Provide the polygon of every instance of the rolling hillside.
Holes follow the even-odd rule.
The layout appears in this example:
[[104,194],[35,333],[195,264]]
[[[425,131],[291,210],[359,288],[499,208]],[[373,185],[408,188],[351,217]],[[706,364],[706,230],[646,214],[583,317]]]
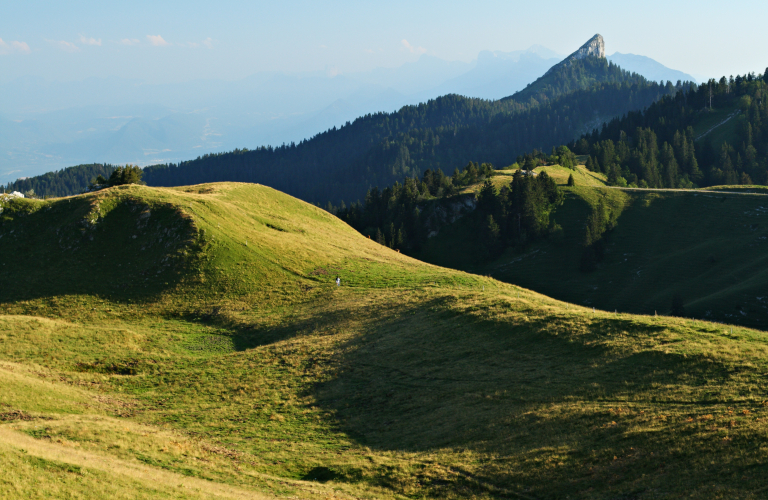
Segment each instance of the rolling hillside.
[[425,264],[373,243],[324,211],[264,186],[229,183],[176,188],[120,187],[68,199],[6,201],[0,216],[1,279],[0,313],[0,496],[7,498],[210,498],[562,498],[666,498],[692,495],[703,498],[757,498],[765,491],[768,400],[762,385],[768,368],[768,346],[763,332],[699,321],[615,313],[564,303],[494,279]]
[[[492,276],[497,279],[527,287],[561,300],[604,309],[645,314],[669,314],[675,297],[682,299],[686,316],[765,328],[768,323],[768,304],[764,295],[764,244],[768,239],[763,218],[768,210],[766,191],[758,186],[719,186],[702,190],[670,190],[620,189],[605,187],[605,175],[587,171],[582,164],[575,172],[558,166],[540,167],[536,171],[545,171],[557,180],[566,194],[565,201],[551,217],[563,228],[563,233],[521,248],[511,248],[499,259],[489,263],[476,258],[481,254],[473,221],[460,219],[431,239],[417,257],[428,262]],[[585,221],[600,198],[618,216],[615,229],[608,233],[605,258],[594,272],[585,272],[580,268]],[[512,172],[502,171],[492,179],[498,188],[510,182]],[[564,186],[571,172],[576,180],[576,187]],[[479,185],[468,189],[478,191]]]

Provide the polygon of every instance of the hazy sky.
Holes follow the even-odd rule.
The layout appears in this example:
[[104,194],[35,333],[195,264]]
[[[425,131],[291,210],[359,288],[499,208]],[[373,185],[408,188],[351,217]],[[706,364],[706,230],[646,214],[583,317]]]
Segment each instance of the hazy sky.
[[93,76],[112,76],[136,78],[155,83],[204,78],[238,79],[259,71],[302,72],[306,71],[347,72],[398,66],[427,53],[447,60],[471,61],[482,50],[512,51],[538,44],[567,55],[597,32],[605,37],[608,52],[644,54],[667,66],[701,77],[764,71],[768,63],[765,22],[768,17],[768,1],[615,1],[429,1],[303,1],[235,2],[134,0],[130,2],[27,0],[23,2],[4,2],[0,19],[0,82],[24,76],[40,76],[54,80],[78,80]]

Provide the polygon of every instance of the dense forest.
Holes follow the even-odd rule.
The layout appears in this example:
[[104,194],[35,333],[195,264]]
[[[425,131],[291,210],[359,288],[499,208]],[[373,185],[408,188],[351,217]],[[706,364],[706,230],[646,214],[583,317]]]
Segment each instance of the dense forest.
[[[398,182],[381,190],[374,188],[367,193],[364,203],[354,203],[348,207],[329,207],[340,218],[362,233],[382,244],[410,254],[417,253],[431,233],[453,220],[456,215],[463,215],[473,220],[471,225],[477,229],[478,262],[496,257],[507,247],[524,245],[558,229],[550,223],[550,214],[563,200],[563,195],[554,181],[544,173],[537,175],[525,175],[519,168],[513,176],[512,182],[497,191],[490,179],[494,173],[493,165],[470,162],[462,171],[456,169],[450,178],[440,171],[427,170],[421,178],[406,178],[402,184]],[[459,195],[462,187],[482,183],[479,194]],[[456,206],[469,209],[456,214]],[[463,203],[462,197],[469,197],[469,203]]]
[[[687,91],[663,97],[644,111],[631,112],[604,125],[601,130],[586,135],[569,145],[575,152],[589,156],[587,167],[607,174],[611,185],[664,188],[681,188],[729,184],[768,184],[768,102],[765,97],[768,86],[768,68],[763,75],[750,74],[710,81],[698,86],[690,86]],[[698,127],[698,134],[693,130]]]
[[601,58],[593,57],[587,57],[579,60],[567,60],[554,66],[540,78],[512,96],[502,99],[502,101],[514,100],[518,102],[528,102],[532,100],[538,103],[544,102],[580,90],[594,87],[601,84],[610,83],[633,83],[642,84],[646,79],[636,74],[629,74],[618,66]]
[[67,196],[80,193],[86,190],[92,180],[99,176],[109,178],[116,167],[108,164],[83,164],[36,176],[18,180],[8,184],[4,189],[9,192],[18,191],[28,196],[51,197]]

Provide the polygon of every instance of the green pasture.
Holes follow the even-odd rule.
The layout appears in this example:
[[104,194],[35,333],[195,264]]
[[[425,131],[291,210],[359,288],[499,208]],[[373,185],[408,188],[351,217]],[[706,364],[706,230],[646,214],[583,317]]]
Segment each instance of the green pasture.
[[[520,286],[537,268],[511,265],[511,283],[423,263],[376,244],[321,210],[263,186],[216,184],[176,189],[129,187],[68,199],[22,203],[3,212],[0,233],[3,283],[21,283],[17,290],[0,290],[0,493],[3,498],[519,498],[762,498],[766,494],[768,410],[764,381],[768,367],[768,344],[762,331],[690,319],[635,315],[555,300]],[[597,195],[622,212],[601,274],[616,267],[621,229],[647,210],[688,212],[676,196],[649,197],[579,185],[577,180],[559,217],[581,218]],[[652,242],[662,255],[674,231],[674,225]],[[712,201],[742,211],[745,197]],[[702,211],[712,202],[702,194],[690,210]]]

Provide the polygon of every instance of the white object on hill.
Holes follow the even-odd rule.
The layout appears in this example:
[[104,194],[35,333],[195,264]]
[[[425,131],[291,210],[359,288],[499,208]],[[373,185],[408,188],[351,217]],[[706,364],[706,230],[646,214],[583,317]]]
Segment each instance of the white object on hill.
[[20,192],[16,191],[12,192],[13,193],[0,194],[0,201],[7,201],[5,202],[18,198],[25,198],[24,194]]

